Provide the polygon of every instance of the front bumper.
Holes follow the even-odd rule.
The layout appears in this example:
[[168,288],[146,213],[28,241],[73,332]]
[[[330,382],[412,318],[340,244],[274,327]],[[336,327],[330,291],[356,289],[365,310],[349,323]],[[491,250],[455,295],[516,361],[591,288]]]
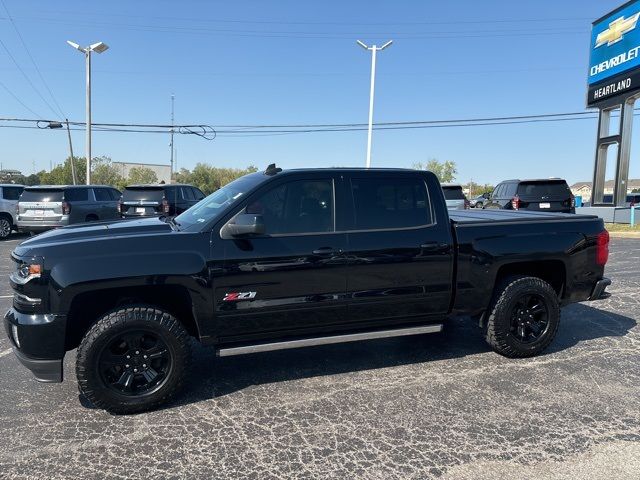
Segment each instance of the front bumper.
[[608,277],[604,277],[597,282],[588,300],[590,301],[603,299],[610,297],[610,293],[605,291],[607,286],[611,285],[611,281]]
[[12,307],[5,315],[4,322],[7,335],[11,342],[18,360],[33,373],[37,380],[43,382],[62,382],[62,363],[65,353],[66,315],[38,314],[22,313]]
[[14,347],[13,350],[20,363],[31,371],[37,381],[44,383],[59,383],[63,381],[63,359],[55,359],[51,360],[47,359],[35,359],[21,353],[18,349]]

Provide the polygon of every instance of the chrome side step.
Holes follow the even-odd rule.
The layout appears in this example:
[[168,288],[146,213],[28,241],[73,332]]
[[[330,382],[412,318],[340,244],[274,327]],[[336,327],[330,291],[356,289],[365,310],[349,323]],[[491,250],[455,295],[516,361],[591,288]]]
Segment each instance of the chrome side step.
[[247,354],[304,347],[360,341],[365,340],[415,335],[441,332],[443,327],[442,323],[424,326],[389,330],[320,337],[278,342],[257,344],[238,347],[222,348],[217,351],[219,357]]

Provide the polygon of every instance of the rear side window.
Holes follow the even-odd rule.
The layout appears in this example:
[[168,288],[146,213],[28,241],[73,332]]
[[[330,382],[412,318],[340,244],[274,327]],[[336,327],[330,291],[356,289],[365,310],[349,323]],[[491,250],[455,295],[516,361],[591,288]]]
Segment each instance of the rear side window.
[[182,195],[183,199],[188,200],[193,200],[195,199],[193,195],[193,193],[190,187],[181,187]]
[[519,196],[529,196],[538,198],[547,197],[558,197],[565,198],[570,196],[571,194],[570,190],[566,182],[562,181],[560,182],[557,181],[553,182],[522,182],[519,184],[517,192]]
[[95,197],[97,201],[112,201],[112,198],[109,192],[109,189],[105,188],[95,188],[93,189]]
[[492,195],[495,198],[501,198],[502,193],[504,190],[504,184],[499,184],[495,189]]
[[504,185],[503,197],[505,197],[510,198],[515,196],[518,189],[518,184],[516,183],[508,183]]
[[425,183],[422,179],[405,177],[401,178],[368,177],[366,178],[353,178],[351,182],[355,212],[354,225],[356,230],[390,229],[395,228],[406,228],[432,224],[431,206],[429,202]]
[[10,187],[2,187],[2,193],[3,199],[10,200],[17,200],[20,196],[24,189],[23,187],[14,187],[8,186]]
[[124,202],[131,201],[153,201],[160,202],[164,196],[164,190],[160,187],[156,188],[144,187],[126,187],[124,191],[122,196]]
[[334,211],[333,182],[329,180],[303,180],[289,182],[272,189],[248,205],[246,211],[248,213],[259,214],[263,216],[267,234],[295,234],[329,232],[334,231]]
[[111,188],[109,190],[108,188],[112,200],[119,200],[122,195],[122,194],[119,190]]
[[206,197],[205,196],[200,190],[194,187],[192,187],[192,189],[195,200],[201,200]]
[[65,200],[70,201],[88,201],[88,188],[70,188],[65,191],[64,196]]
[[465,196],[461,186],[444,186],[442,187],[444,194],[446,200],[464,200]]
[[20,202],[61,202],[63,198],[63,189],[45,189],[39,188],[37,189],[25,189],[20,198]]

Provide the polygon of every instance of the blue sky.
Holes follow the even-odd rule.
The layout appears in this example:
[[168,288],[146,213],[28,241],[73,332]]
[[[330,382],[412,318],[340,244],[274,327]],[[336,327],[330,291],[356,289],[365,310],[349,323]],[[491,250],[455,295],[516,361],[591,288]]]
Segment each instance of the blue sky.
[[[355,44],[356,39],[378,44],[393,38],[394,44],[379,55],[376,88],[375,122],[485,117],[584,111],[591,21],[621,4],[622,0],[504,1],[299,1],[155,1],[66,2],[3,0],[62,111],[72,120],[84,121],[84,65],[82,55],[64,43],[70,39],[84,45],[102,40],[112,48],[93,59],[93,122],[169,123],[170,95],[175,92],[176,123],[200,123],[214,125],[352,123],[367,122],[368,111],[370,55]],[[372,165],[407,167],[430,158],[457,162],[458,180],[495,183],[505,178],[559,176],[571,182],[592,178],[596,120],[461,128],[374,131]],[[273,161],[284,167],[364,166],[366,149],[366,131],[266,136],[219,137],[209,142],[193,136],[177,136],[178,166],[191,167],[200,161],[219,166],[265,166]],[[0,157],[3,167],[32,172],[62,161],[68,153],[65,131],[0,129]],[[110,156],[113,160],[169,163],[168,135],[95,132],[92,154]],[[0,47],[0,81],[42,118],[55,117]],[[43,96],[56,109],[0,3],[0,38]],[[0,87],[0,117],[34,118],[32,114]],[[631,160],[631,177],[640,177],[640,143]],[[84,134],[72,133],[76,154],[84,154]]]

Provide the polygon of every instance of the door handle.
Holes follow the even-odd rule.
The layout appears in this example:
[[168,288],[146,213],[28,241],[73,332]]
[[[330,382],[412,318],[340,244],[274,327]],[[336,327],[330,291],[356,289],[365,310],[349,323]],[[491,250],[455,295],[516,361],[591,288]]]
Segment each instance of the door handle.
[[341,254],[342,250],[339,249],[337,250],[332,247],[321,247],[312,251],[313,255],[321,256],[325,256],[337,254]]
[[421,247],[423,250],[432,251],[439,251],[444,250],[449,248],[449,244],[448,243],[438,242],[428,242],[423,244],[422,243]]

